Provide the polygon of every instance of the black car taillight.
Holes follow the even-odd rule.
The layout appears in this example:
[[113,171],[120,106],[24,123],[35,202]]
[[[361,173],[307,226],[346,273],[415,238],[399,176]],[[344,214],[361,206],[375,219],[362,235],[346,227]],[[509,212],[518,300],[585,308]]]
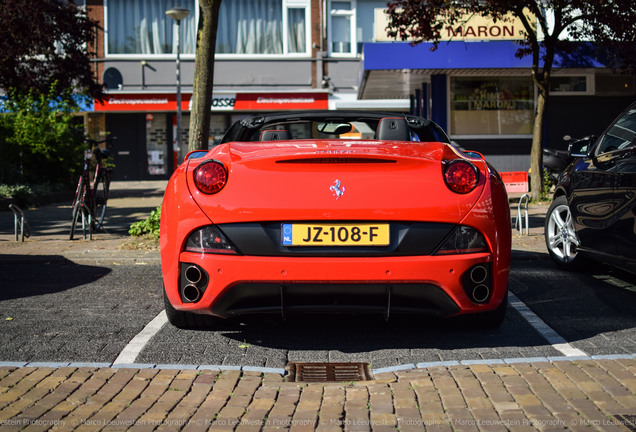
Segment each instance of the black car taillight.
[[485,239],[481,233],[475,229],[471,227],[460,225],[454,229],[450,236],[449,235],[433,255],[467,254],[472,253],[488,252],[488,248]]
[[223,234],[214,226],[210,225],[196,230],[190,234],[186,242],[185,249],[186,252],[191,252],[207,254],[238,254],[234,247],[230,244]]

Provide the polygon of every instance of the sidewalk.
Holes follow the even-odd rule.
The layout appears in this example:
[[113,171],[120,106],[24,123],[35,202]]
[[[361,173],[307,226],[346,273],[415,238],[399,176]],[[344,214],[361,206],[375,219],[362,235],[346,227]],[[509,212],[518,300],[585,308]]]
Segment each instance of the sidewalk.
[[101,368],[76,366],[58,367],[0,367],[0,431],[30,430],[170,430],[199,431],[214,430],[258,431],[262,430],[323,431],[422,431],[478,431],[590,430],[621,431],[636,430],[636,358],[612,359],[551,361],[482,364],[478,362],[375,374],[373,381],[310,384],[288,382],[279,374],[232,370],[219,371],[207,370]]
[[[410,365],[376,370],[373,381],[326,383],[290,383],[281,371],[236,366],[220,370],[204,366],[154,365],[130,365],[58,363],[22,363],[0,362],[0,431],[31,430],[224,430],[250,431],[263,430],[379,431],[388,430],[532,431],[537,430],[636,430],[636,356],[566,357],[453,362]],[[47,206],[26,212],[33,234],[25,243],[13,241],[13,220],[11,212],[0,212],[0,259],[40,261],[68,260],[85,263],[159,263],[158,249],[133,249],[127,231],[131,222],[145,218],[161,201],[165,182],[114,183],[106,233],[97,233],[92,240],[69,241],[70,203]],[[529,236],[513,231],[513,259],[536,259],[546,253],[543,237],[543,222],[548,205],[529,205]],[[515,200],[511,207],[513,217],[517,217],[517,205]]]
[[73,241],[68,241],[71,221],[71,202],[47,205],[39,208],[24,210],[32,235],[23,242],[16,242],[14,232],[14,217],[12,212],[0,208],[0,257],[4,260],[29,260],[34,262],[43,261],[48,262],[65,259],[81,264],[110,264],[159,263],[159,254],[156,247],[148,249],[128,234],[128,228],[134,222],[146,219],[152,210],[161,204],[167,181],[141,181],[137,182],[112,182],[105,222],[105,230],[93,234],[93,240],[83,239],[81,228],[77,231]]

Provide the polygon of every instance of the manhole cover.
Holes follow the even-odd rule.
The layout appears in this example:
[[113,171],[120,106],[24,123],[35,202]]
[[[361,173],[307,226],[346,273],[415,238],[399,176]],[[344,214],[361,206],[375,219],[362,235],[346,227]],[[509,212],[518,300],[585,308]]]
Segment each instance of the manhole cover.
[[289,373],[288,378],[290,382],[338,382],[359,381],[374,380],[373,375],[368,363],[361,362],[359,363],[311,363],[289,362],[286,369]]

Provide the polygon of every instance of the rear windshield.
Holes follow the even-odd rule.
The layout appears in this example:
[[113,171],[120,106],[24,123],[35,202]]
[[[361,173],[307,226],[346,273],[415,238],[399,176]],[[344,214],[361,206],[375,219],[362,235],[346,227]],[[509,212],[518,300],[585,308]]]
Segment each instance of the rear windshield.
[[[376,136],[376,132],[381,119],[366,118],[346,121],[341,120],[336,121],[308,119],[269,122],[262,126],[254,128],[246,127],[239,122],[233,125],[221,142],[236,141],[260,141],[273,139],[284,140],[324,139],[363,140],[388,139]],[[408,126],[407,131],[403,140],[418,142],[450,142],[449,138],[441,128],[436,123],[431,122],[425,125]]]

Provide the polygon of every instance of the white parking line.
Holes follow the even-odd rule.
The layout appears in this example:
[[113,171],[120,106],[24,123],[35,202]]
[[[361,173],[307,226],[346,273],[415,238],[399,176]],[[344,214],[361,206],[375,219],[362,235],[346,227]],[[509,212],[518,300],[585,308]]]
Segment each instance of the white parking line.
[[524,303],[515,295],[511,292],[509,292],[509,305],[519,312],[526,321],[541,335],[551,344],[553,348],[565,355],[566,357],[587,356],[585,352],[571,346],[568,342],[549,326],[540,318]]
[[162,310],[153,320],[146,325],[142,331],[133,338],[121,352],[117,358],[113,363],[113,365],[122,364],[134,364],[138,356],[145,346],[153,336],[159,332],[164,325],[168,322],[165,310]]

